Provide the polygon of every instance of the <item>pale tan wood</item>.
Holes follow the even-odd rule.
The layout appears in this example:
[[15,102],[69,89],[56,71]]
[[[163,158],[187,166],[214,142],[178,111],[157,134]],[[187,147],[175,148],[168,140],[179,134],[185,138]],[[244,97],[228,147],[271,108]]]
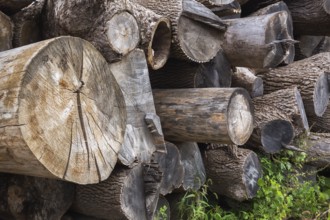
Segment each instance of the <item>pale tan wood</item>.
[[252,98],[260,96],[264,95],[263,94],[263,82],[261,78],[254,75],[254,73],[247,68],[241,67],[236,67],[235,70],[232,75],[232,87],[241,87],[247,90]]
[[123,140],[126,122],[126,115],[124,98],[116,81],[101,54],[89,43],[81,39],[72,37],[60,37],[0,53],[1,78],[0,89],[1,94],[0,105],[0,171],[51,178],[57,178],[82,184],[99,182],[107,178],[113,169]]
[[7,50],[12,48],[13,29],[13,24],[10,18],[0,11],[0,50],[1,51]]
[[157,89],[153,90],[154,97],[155,101],[156,111],[161,120],[165,139],[181,142],[187,141],[223,143],[243,145],[249,138],[253,129],[253,108],[250,102],[250,97],[245,89],[237,88],[200,88],[198,89],[171,89],[165,90]]

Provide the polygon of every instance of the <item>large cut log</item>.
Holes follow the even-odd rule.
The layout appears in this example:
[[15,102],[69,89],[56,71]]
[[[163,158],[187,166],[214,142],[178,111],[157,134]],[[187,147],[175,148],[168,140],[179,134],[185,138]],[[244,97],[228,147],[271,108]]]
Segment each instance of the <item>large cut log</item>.
[[44,41],[0,53],[1,78],[0,89],[0,171],[5,172],[52,178],[57,178],[78,183],[94,183],[107,179],[117,161],[117,155],[123,141],[126,122],[126,113],[123,95],[105,60],[97,50],[89,43],[78,38],[70,37],[61,37]]
[[181,159],[184,169],[184,176],[181,188],[185,191],[192,190],[199,190],[206,180],[206,176],[204,164],[203,162],[201,153],[197,144],[198,143],[192,142],[185,142],[181,143],[176,144],[179,150],[181,155]]
[[[152,92],[150,84],[148,69],[144,52],[138,49],[133,51],[126,56],[119,62],[114,63],[110,65],[111,71],[119,84],[124,96],[126,104],[127,118],[126,130],[123,144],[118,157],[120,163],[127,166],[131,166],[138,162],[149,162],[153,153],[157,150],[157,146],[155,144],[153,136],[147,126],[145,119],[147,114],[151,114],[156,115]],[[165,143],[163,139],[163,143],[158,143],[163,145],[163,150],[165,147]],[[162,136],[162,131],[160,126],[159,131]]]
[[21,9],[27,6],[33,2],[35,0],[0,0],[0,10],[8,14],[12,14],[19,11]]
[[175,58],[195,61],[198,62],[206,62],[214,58],[221,47],[220,43],[221,41],[219,37],[220,33],[225,30],[226,27],[218,16],[217,16],[209,9],[200,3],[193,0],[170,0],[166,1],[160,0],[155,0],[151,1],[145,0],[132,0],[132,1],[140,4],[154,11],[158,14],[168,17],[171,21],[172,29],[172,43],[171,56]]
[[298,37],[299,43],[300,44],[296,44],[296,51],[298,52],[295,58],[295,60],[301,60],[319,53],[326,52],[330,52],[330,37],[324,36],[318,36],[305,35]]
[[330,53],[322,53],[306,59],[295,62],[287,66],[281,67],[267,71],[258,73],[264,82],[264,93],[267,94],[281,89],[285,89],[291,86],[297,86],[300,91],[303,101],[307,116],[322,116],[326,109],[329,101],[329,82],[328,78],[330,74]]
[[150,71],[150,77],[152,88],[162,89],[175,88],[196,88],[219,87],[231,87],[232,72],[231,65],[224,55],[222,51],[219,51],[216,57],[210,61],[202,64],[185,62],[185,61],[170,59],[162,69],[155,71]]
[[279,119],[288,119],[292,124],[294,128],[294,133],[296,137],[301,134],[309,131],[309,126],[302,99],[299,91],[296,86],[290,88],[276,91],[263,96],[253,99],[253,104],[255,108],[255,114],[271,114]]
[[196,0],[201,3],[211,10],[214,13],[222,19],[235,18],[239,18],[241,13],[241,8],[239,3],[235,0]]
[[138,24],[134,16],[126,10],[126,1],[116,0],[108,1],[104,2],[100,1],[91,1],[87,0],[75,1],[48,0],[45,6],[43,21],[43,38],[49,38],[62,35],[70,35],[80,37],[85,39],[92,43],[102,54],[108,62],[112,62],[116,61],[137,47],[140,40],[140,34]]
[[13,21],[14,25],[13,45],[14,47],[18,47],[37,42],[41,40],[40,21],[41,13],[44,6],[46,0],[37,0],[32,3],[11,17]]
[[211,179],[213,184],[210,185],[210,190],[217,193],[239,201],[242,201],[253,198],[256,194],[258,189],[258,180],[262,175],[262,169],[257,155],[253,151],[246,149],[242,149],[238,148],[237,154],[237,158],[234,158],[226,149],[226,147],[221,147],[214,149],[205,151],[204,160],[206,171],[207,176]]
[[7,50],[12,48],[13,29],[13,25],[11,19],[3,13],[0,10],[0,31],[1,29],[0,36],[0,51],[2,51]]
[[143,171],[141,164],[131,168],[117,166],[109,178],[106,180],[97,184],[83,185],[77,185],[76,188],[75,198],[71,209],[76,212],[86,215],[95,217],[97,218],[113,220],[120,220],[127,219],[134,220],[136,219],[143,220],[147,219],[146,214],[146,207],[144,190]]
[[253,109],[249,95],[246,90],[239,88],[203,88],[199,89],[187,89],[153,90],[154,97],[155,101],[156,111],[161,120],[164,133],[165,139],[180,142],[187,142],[191,141],[200,142],[224,143],[241,145],[245,143],[251,135],[253,128],[253,124],[254,118]]
[[294,32],[297,35],[329,35],[330,33],[329,27],[330,19],[330,0],[316,0],[312,1],[306,0],[284,0],[288,7],[291,12],[292,18],[293,18]]
[[44,219],[55,220],[60,219],[69,208],[72,203],[74,196],[74,185],[63,181],[17,175],[9,174],[0,174],[0,218],[8,220],[13,219],[17,219],[28,220],[26,219],[40,220]]
[[256,76],[247,68],[241,67],[237,67],[233,74],[232,75],[232,87],[241,87],[247,90],[252,98],[256,97],[264,95],[263,94],[263,82],[261,78]]
[[290,47],[294,42],[288,33],[291,22],[289,14],[285,11],[275,13],[257,16],[235,19],[223,20],[228,26],[227,30],[221,35],[221,45],[227,58],[233,66],[257,68],[262,68],[275,67],[287,59]]

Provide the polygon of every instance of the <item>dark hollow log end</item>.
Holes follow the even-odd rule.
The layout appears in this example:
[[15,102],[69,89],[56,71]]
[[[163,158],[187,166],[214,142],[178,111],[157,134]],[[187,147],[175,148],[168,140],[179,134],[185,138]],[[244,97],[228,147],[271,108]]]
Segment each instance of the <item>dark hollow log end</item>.
[[253,131],[254,113],[252,102],[249,93],[244,89],[237,89],[233,94],[228,105],[228,133],[230,137],[232,142],[237,145],[241,145],[245,144],[250,137]]
[[290,144],[294,136],[294,132],[293,127],[291,123],[285,120],[279,120],[274,120],[267,123],[261,128],[261,143],[263,147],[263,150],[267,153],[274,153],[278,152],[283,148],[283,144],[286,145]]
[[302,98],[300,93],[298,89],[296,87],[294,90],[296,100],[298,107],[299,114],[299,118],[293,118],[293,123],[298,126],[302,128],[303,126],[304,130],[309,131],[309,125],[305,110]]
[[246,187],[246,192],[249,199],[255,197],[259,188],[258,183],[258,179],[261,178],[262,174],[262,168],[259,160],[257,155],[253,152],[251,150],[251,152],[246,159],[243,168],[243,182]]
[[329,102],[329,93],[330,95],[329,83],[328,78],[330,77],[330,73],[322,73],[317,81],[314,91],[313,97],[315,114],[320,117],[323,115],[326,110],[327,107]]
[[[207,62],[216,56],[221,47],[221,40],[219,36],[221,32],[218,30],[201,22],[195,21],[184,16],[180,16],[178,23],[178,38],[181,48],[184,53],[190,60],[201,63]],[[182,57],[177,57],[182,60]]]
[[250,94],[252,98],[262,96],[263,94],[264,88],[263,84],[263,80],[259,77],[258,76],[254,82],[252,89],[251,94]]
[[164,66],[167,61],[168,58],[170,53],[171,41],[171,31],[170,24],[169,20],[165,19],[160,19],[156,25],[155,26],[150,44],[149,43],[147,54],[147,58],[148,62],[152,69],[156,70]]
[[[171,212],[170,211],[170,205],[166,198],[163,196],[159,196],[159,197],[156,209],[155,216],[154,214],[155,219],[164,220],[169,219],[170,217]],[[167,218],[164,218],[161,213],[161,209],[166,212],[165,213]]]

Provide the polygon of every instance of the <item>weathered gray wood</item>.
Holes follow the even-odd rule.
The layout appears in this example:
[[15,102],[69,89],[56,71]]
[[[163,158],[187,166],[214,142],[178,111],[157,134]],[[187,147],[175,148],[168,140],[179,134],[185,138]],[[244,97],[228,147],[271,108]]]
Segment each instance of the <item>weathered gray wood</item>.
[[155,102],[156,111],[161,120],[165,139],[181,142],[185,141],[189,142],[193,141],[200,142],[224,143],[241,145],[245,143],[251,135],[253,128],[253,108],[251,104],[250,98],[246,90],[239,88],[201,88],[197,89],[187,89],[153,90]]
[[206,180],[206,176],[204,164],[203,162],[201,153],[197,144],[198,143],[192,142],[185,142],[181,143],[176,143],[181,155],[181,159],[184,169],[184,177],[181,188],[185,191],[192,190],[199,190]]
[[194,0],[171,0],[167,1],[159,0],[152,1],[144,0],[132,0],[132,1],[140,4],[154,11],[158,14],[168,17],[171,21],[172,29],[172,43],[171,56],[176,58],[190,60],[198,62],[206,62],[212,59],[216,55],[220,48],[220,43],[219,34],[225,30],[225,26],[219,17],[218,17],[210,10],[200,3],[199,3]]
[[0,0],[0,11],[2,11],[8,14],[12,14],[17,12],[21,9],[27,6],[33,2],[35,0]]
[[[90,43],[81,39],[72,37],[61,37],[44,41],[0,53],[1,78],[0,89],[0,137],[0,171],[51,178],[57,178],[78,183],[94,183],[107,179],[117,161],[117,155],[123,141],[126,122],[126,115],[124,97],[104,58]],[[112,103],[109,107],[108,103]]]
[[7,50],[12,48],[13,29],[13,24],[10,18],[0,11],[0,31],[1,29],[0,36],[0,51],[2,51]]
[[227,30],[221,35],[221,45],[225,54],[232,65],[235,66],[257,68],[262,68],[275,67],[288,58],[290,46],[295,42],[288,33],[291,25],[289,15],[286,11],[282,11],[275,13],[257,16],[235,19],[223,20],[228,26]]
[[295,58],[295,60],[299,60],[304,59],[319,53],[326,52],[330,52],[330,37],[324,36],[318,36],[304,35],[297,38],[299,40],[299,44],[296,45],[296,49],[298,53]]
[[[127,120],[124,142],[118,156],[120,163],[127,166],[132,166],[136,163],[145,162],[149,162],[154,152],[163,145],[163,149],[165,145],[164,139],[161,139],[156,143],[146,123],[145,118],[147,114],[156,114],[149,78],[148,68],[145,56],[142,50],[137,49],[133,51],[126,56],[119,62],[114,63],[110,65],[111,72],[113,73],[124,95],[126,104]],[[162,133],[161,127],[158,127],[161,137]]]
[[129,10],[126,1],[117,0],[105,1],[88,0],[74,1],[48,0],[45,6],[43,21],[43,38],[49,38],[62,35],[70,35],[80,37],[89,41],[101,52],[108,62],[118,61],[122,56],[127,54],[138,46],[140,39],[140,33],[137,21]]
[[129,219],[132,220],[139,219],[143,220],[147,219],[143,177],[143,168],[140,164],[132,168],[128,168],[119,166],[118,165],[108,179],[97,184],[81,185],[77,185],[76,188],[75,198],[71,209],[76,212],[86,215],[102,219],[117,220]]
[[42,178],[24,176],[9,174],[0,174],[0,218],[8,220],[12,219],[41,220],[47,219],[52,220],[59,220],[69,208],[72,203],[74,196],[74,185],[67,182]]
[[241,87],[247,90],[252,98],[256,97],[264,95],[263,94],[263,82],[261,78],[254,75],[248,68],[240,67],[236,67],[236,69],[232,75],[232,87]]
[[217,193],[239,201],[242,201],[253,198],[256,194],[259,187],[257,183],[258,179],[262,176],[262,170],[257,154],[250,150],[246,149],[242,149],[238,148],[237,154],[237,158],[235,158],[225,150],[227,149],[223,147],[218,147],[220,148],[207,150],[203,159],[205,164],[207,177],[211,179],[213,184],[210,185],[210,190]]
[[222,51],[219,51],[216,57],[210,61],[202,64],[185,62],[185,61],[170,59],[163,68],[157,71],[150,71],[150,77],[152,88],[164,89],[173,88],[196,88],[219,87],[230,87],[231,85],[232,72],[231,65],[224,55]]
[[235,0],[196,0],[201,3],[210,9],[214,13],[218,16],[223,19],[234,18],[239,18],[241,13],[241,8],[239,3]]
[[40,25],[41,13],[46,1],[47,0],[37,0],[32,3],[26,7],[22,9],[11,17],[13,21],[14,25],[13,45],[14,47],[18,47],[37,42],[41,40],[41,34]]
[[287,66],[281,67],[258,73],[258,75],[264,80],[264,93],[267,94],[278,90],[285,89],[291,86],[297,86],[300,91],[303,101],[306,113],[308,117],[313,116],[322,116],[326,109],[329,101],[329,94],[330,90],[329,87],[328,76],[330,73],[330,53],[321,53],[306,59],[295,62]]

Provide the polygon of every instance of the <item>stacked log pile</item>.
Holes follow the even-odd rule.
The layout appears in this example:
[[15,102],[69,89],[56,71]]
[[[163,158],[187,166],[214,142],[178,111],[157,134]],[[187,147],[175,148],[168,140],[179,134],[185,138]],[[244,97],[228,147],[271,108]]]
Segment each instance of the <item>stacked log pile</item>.
[[[273,154],[283,150],[306,151],[309,165],[322,169],[330,166],[330,109],[329,105],[330,77],[330,0],[307,1],[273,0],[106,0],[38,0],[32,1],[0,0],[0,219],[154,219],[161,207],[166,206],[169,217],[178,197],[188,190],[198,190],[208,178],[213,180],[212,191],[238,201],[254,198],[258,190],[258,179],[263,175],[257,153]],[[293,145],[303,135],[307,136],[303,147]]]

